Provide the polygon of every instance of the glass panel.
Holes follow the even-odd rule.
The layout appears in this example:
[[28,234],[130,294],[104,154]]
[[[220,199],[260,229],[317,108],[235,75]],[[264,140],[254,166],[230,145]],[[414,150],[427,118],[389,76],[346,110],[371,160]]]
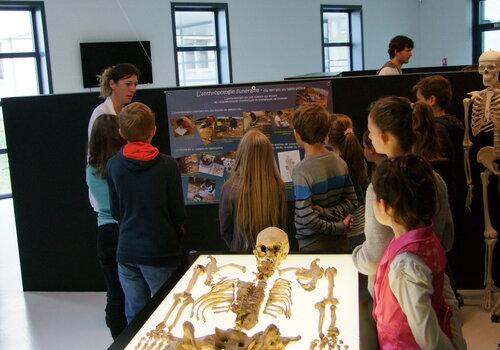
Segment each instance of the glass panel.
[[36,63],[35,58],[10,58],[6,59],[0,59],[0,98],[7,97],[16,96],[35,95],[39,93],[38,88]]
[[34,45],[31,15],[29,11],[0,11],[0,53],[30,52],[34,52]]
[[496,22],[500,22],[500,0],[487,0],[483,1],[480,1],[479,6],[479,11],[480,15],[479,22],[482,23]]
[[349,47],[324,47],[325,53],[325,72],[333,72],[350,71],[350,53]]
[[3,111],[0,105],[0,149],[5,149],[6,147],[5,130],[3,118]]
[[483,42],[483,51],[489,50],[493,50],[500,51],[500,30],[495,30],[493,31],[487,31],[482,33],[483,38],[482,42]]
[[204,11],[191,12],[175,11],[176,33],[177,46],[180,47],[207,46],[216,46],[215,16],[214,12]]
[[344,13],[324,12],[323,15],[323,25],[324,43],[342,43],[349,42],[349,17],[348,13],[342,12]]
[[197,51],[193,52],[178,52],[178,62],[179,80],[180,86],[207,85],[219,83],[218,78],[217,60],[216,51]]
[[0,157],[0,195],[10,194],[12,192],[11,185],[9,170],[9,167],[7,154],[1,154]]

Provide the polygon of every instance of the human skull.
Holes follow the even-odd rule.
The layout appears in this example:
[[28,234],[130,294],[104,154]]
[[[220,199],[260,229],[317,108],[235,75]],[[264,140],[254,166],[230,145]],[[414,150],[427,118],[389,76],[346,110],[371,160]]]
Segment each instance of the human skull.
[[288,235],[281,229],[274,227],[268,227],[260,232],[257,236],[255,248],[253,252],[257,260],[258,268],[260,274],[259,278],[268,278],[273,274],[275,269],[288,255],[289,249]]
[[478,71],[483,77],[483,85],[489,87],[496,88],[500,87],[499,81],[500,61],[500,51],[488,50],[482,54],[479,58],[479,66]]

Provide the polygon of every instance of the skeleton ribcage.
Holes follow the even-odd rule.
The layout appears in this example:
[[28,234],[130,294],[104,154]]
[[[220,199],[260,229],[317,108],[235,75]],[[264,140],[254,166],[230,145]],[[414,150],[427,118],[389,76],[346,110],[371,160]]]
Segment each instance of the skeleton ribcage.
[[[487,132],[496,129],[495,134],[498,134],[496,138],[500,137],[500,114],[500,94],[490,90],[484,90],[475,96],[473,101],[471,123],[472,134],[475,136],[482,132]],[[488,93],[491,97],[489,104],[489,109],[487,105]],[[495,149],[497,145],[495,141]]]

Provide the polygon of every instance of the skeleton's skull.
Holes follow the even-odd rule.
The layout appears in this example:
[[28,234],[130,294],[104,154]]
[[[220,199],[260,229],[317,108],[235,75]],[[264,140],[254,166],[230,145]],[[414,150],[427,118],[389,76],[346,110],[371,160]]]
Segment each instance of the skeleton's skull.
[[491,88],[499,87],[500,56],[500,52],[498,51],[490,50],[483,53],[479,58],[479,66],[478,71],[483,77],[483,84],[488,87],[493,87]]
[[253,252],[257,260],[259,273],[259,278],[268,278],[273,274],[276,267],[288,256],[289,248],[288,235],[282,230],[275,227],[268,227],[260,232],[257,236],[256,242],[256,246]]

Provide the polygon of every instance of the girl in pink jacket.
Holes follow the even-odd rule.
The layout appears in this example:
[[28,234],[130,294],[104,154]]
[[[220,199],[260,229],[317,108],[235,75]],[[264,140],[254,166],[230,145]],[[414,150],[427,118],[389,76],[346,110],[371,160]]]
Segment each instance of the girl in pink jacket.
[[392,228],[394,235],[379,264],[375,280],[373,316],[376,322],[380,349],[449,349],[462,348],[466,345],[460,335],[452,334],[450,324],[451,310],[445,301],[443,288],[446,257],[444,250],[434,231],[431,221],[435,211],[436,193],[433,171],[429,164],[421,157],[411,154],[388,159],[378,166],[373,176],[372,183],[376,197],[373,203],[373,209],[376,219],[382,224]]

